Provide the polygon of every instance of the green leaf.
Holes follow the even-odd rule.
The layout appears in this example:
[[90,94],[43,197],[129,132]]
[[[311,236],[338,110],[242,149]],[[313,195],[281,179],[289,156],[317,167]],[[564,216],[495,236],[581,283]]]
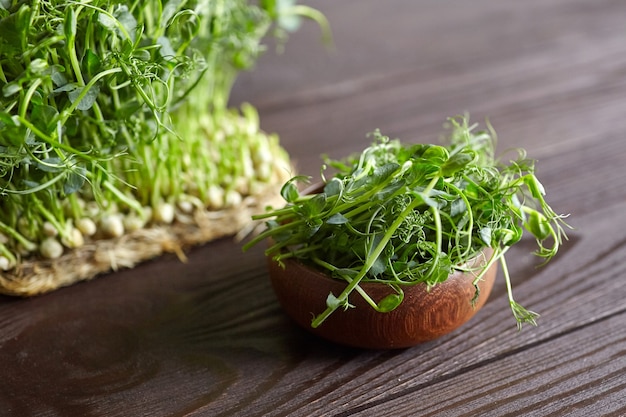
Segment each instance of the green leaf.
[[290,203],[295,201],[297,200],[299,196],[299,192],[297,186],[290,182],[284,185],[281,189],[281,195],[284,200]]
[[383,298],[377,305],[379,312],[388,312],[392,311],[398,307],[402,303],[404,296],[403,292],[396,294],[391,294]]
[[40,106],[45,105],[45,103],[43,97],[39,91],[35,91],[31,97],[31,104]]
[[336,178],[332,178],[324,187],[324,192],[327,196],[331,196],[340,195],[342,194],[344,188],[343,183],[340,179]]
[[[66,10],[63,29],[64,29],[64,34],[70,43],[74,43],[73,42],[76,36],[77,24],[77,20],[75,12],[73,7],[67,7]],[[73,45],[69,46],[73,48]]]
[[309,177],[305,176],[295,176],[285,183],[282,187],[280,193],[282,197],[286,202],[291,203],[295,202],[299,198],[300,194],[296,184],[298,182],[304,181],[308,181]]
[[85,68],[86,73],[91,77],[95,75],[101,70],[102,64],[100,57],[92,50],[88,49],[83,60],[83,64]]
[[543,240],[547,238],[551,235],[551,229],[552,229],[548,220],[543,214],[535,210],[528,209],[529,213],[528,219],[526,225],[527,229],[539,240]]
[[371,267],[368,273],[372,276],[377,277],[381,275],[385,272],[387,268],[387,264],[382,255],[381,255],[373,262]]
[[[430,275],[426,278],[426,282],[428,286],[432,286],[446,281],[451,273],[452,268],[452,264],[449,257],[445,254],[441,254],[430,272]],[[429,260],[429,264],[435,263],[435,258]]]
[[27,4],[23,4],[17,12],[12,14],[7,17],[0,19],[0,52],[4,55],[8,55],[19,54],[25,47],[25,36],[28,32],[28,22],[31,8]]
[[0,127],[2,127],[17,126],[18,124],[10,114],[3,111],[0,111]]
[[430,196],[420,193],[415,196],[415,198],[417,198],[421,199],[424,203],[430,207],[437,209],[441,206],[440,205],[437,200],[438,199],[431,198]]
[[59,113],[56,108],[48,105],[34,105],[32,110],[31,117],[32,121],[38,128],[44,132],[49,133],[53,131],[55,127],[55,120]]
[[492,240],[492,228],[488,227],[482,227],[479,231],[479,235],[482,240],[487,246],[491,246]]
[[441,174],[446,177],[449,177],[462,170],[469,164],[476,160],[476,153],[472,150],[466,149],[461,152],[455,154],[447,160],[441,167]]
[[524,177],[524,181],[532,195],[536,199],[540,199],[545,193],[545,189],[538,179],[533,175],[529,175]]
[[384,250],[380,255],[379,255],[371,262],[372,258],[375,256],[374,252],[379,245],[383,239],[383,233],[376,233],[373,237],[368,243],[368,248],[367,257],[371,263],[371,267],[368,272],[369,275],[376,277],[384,273],[387,268],[387,256]]
[[460,198],[456,198],[458,199],[453,200],[451,204],[450,205],[450,216],[452,217],[456,217],[463,214],[467,213],[468,209],[466,204],[464,200]]
[[326,205],[326,195],[322,193],[314,195],[306,204],[309,210],[309,216],[318,216],[324,209]]
[[81,167],[76,169],[78,171],[71,171],[67,177],[65,182],[63,185],[64,193],[67,195],[71,194],[81,189],[85,182],[85,178],[86,170]]
[[345,280],[345,281],[350,282],[358,275],[359,271],[353,269],[347,268],[339,268],[334,271],[333,272],[333,276],[338,277]]
[[81,98],[80,97],[86,87],[78,87],[68,92],[68,97],[73,104],[76,100],[80,100],[77,106],[77,110],[89,110],[93,105],[95,103],[99,93],[99,85],[95,85],[88,89],[86,94]]
[[30,62],[28,69],[31,74],[34,75],[38,76],[46,73],[49,68],[47,61],[43,60],[44,59],[37,58]]
[[79,88],[79,86],[75,83],[67,83],[60,86],[53,90],[53,93],[68,92],[74,91],[75,90]]
[[130,37],[130,39],[133,43],[135,40],[136,30],[137,26],[137,22],[134,16],[129,10],[128,6],[124,5],[119,5],[116,9],[113,14],[114,16],[120,23],[124,28],[126,32]]
[[306,223],[308,227],[308,229],[305,235],[307,238],[311,238],[313,236],[317,233],[323,224],[323,220],[318,218],[314,218],[306,221]]
[[141,61],[148,62],[151,60],[151,56],[150,52],[145,49],[138,49],[133,52],[133,57]]
[[331,308],[335,309],[339,307],[341,304],[341,302],[332,292],[328,294],[326,301],[326,305]]
[[12,116],[4,112],[0,112],[0,145],[12,147],[21,147],[25,141],[26,129],[19,124],[18,116]]
[[166,37],[162,36],[157,39],[157,43],[160,47],[159,49],[159,53],[161,57],[167,60],[174,59],[176,55],[176,53],[172,46],[170,40]]
[[326,303],[327,307],[328,307],[334,310],[340,307],[342,307],[347,310],[349,308],[354,306],[350,304],[347,300],[348,299],[342,300],[338,299],[332,292],[327,296]]
[[523,236],[523,229],[518,226],[514,225],[509,228],[504,228],[495,230],[492,234],[496,236],[496,242],[499,242],[503,245],[507,246],[511,246],[520,241]]
[[162,12],[161,17],[161,28],[168,27],[171,23],[171,21],[179,10],[180,10],[181,6],[184,2],[183,0],[169,0],[165,5]]
[[8,83],[3,86],[2,91],[4,97],[9,97],[18,93],[22,91],[22,87],[16,82],[10,82],[12,83]]
[[390,162],[376,168],[372,174],[371,177],[372,184],[380,184],[386,180],[396,172],[400,168],[399,164],[394,162]]
[[36,164],[37,168],[42,171],[47,172],[56,173],[54,172],[59,172],[63,169],[63,165],[62,160],[58,157],[50,157],[42,160]]
[[327,224],[336,225],[340,225],[348,223],[350,221],[344,215],[340,213],[336,213],[330,217],[326,221]]
[[449,152],[445,147],[436,145],[431,145],[426,149],[422,155],[422,158],[426,160],[435,165],[440,166],[447,160],[449,156]]
[[111,32],[115,33],[120,38],[130,41],[131,43],[135,41],[137,22],[135,18],[126,5],[118,5],[113,12],[112,15],[102,12],[98,12],[98,23]]
[[62,72],[63,68],[58,66],[54,66],[53,68],[52,66],[51,78],[54,84],[57,88],[65,85],[68,84],[67,78],[65,76]]
[[113,31],[117,28],[117,23],[115,19],[111,16],[108,14],[103,12],[99,12],[98,15],[98,23],[108,30]]
[[434,164],[430,162],[424,162],[422,160],[414,163],[411,169],[411,176],[410,181],[414,183],[421,183],[425,179],[429,179],[440,173],[440,169],[439,165]]

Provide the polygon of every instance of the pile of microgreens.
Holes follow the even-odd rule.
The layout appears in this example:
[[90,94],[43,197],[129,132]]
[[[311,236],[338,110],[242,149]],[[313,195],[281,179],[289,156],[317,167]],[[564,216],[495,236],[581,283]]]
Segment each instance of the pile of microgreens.
[[219,209],[239,204],[243,197],[262,187],[270,177],[274,160],[287,158],[274,137],[260,132],[256,110],[249,104],[238,110],[227,108],[231,87],[239,71],[251,67],[264,48],[260,40],[272,29],[283,39],[287,30],[296,28],[298,16],[309,16],[325,26],[324,16],[306,6],[268,0],[253,3],[245,0],[148,0],[144,1],[64,0],[0,0],[0,271],[14,268],[23,258],[35,255],[55,259],[67,249],[82,246],[86,238],[114,237],[152,223],[171,223],[178,214],[188,214],[197,208]]
[[[282,187],[282,195],[287,205],[253,217],[258,220],[265,219],[268,228],[245,245],[245,249],[269,237],[272,243],[265,253],[281,265],[287,258],[297,258],[349,283],[341,294],[328,294],[327,309],[313,319],[312,326],[317,327],[339,307],[350,308],[349,295],[356,290],[376,311],[385,312],[395,309],[403,300],[403,286],[425,282],[430,287],[446,280],[454,270],[462,269],[486,247],[493,248],[493,254],[475,273],[475,300],[478,296],[478,282],[493,263],[499,261],[505,278],[510,306],[519,328],[525,323],[536,324],[537,314],[522,307],[513,298],[505,254],[527,231],[535,237],[538,247],[536,254],[548,261],[556,254],[565,235],[563,216],[555,213],[544,200],[544,189],[534,173],[534,162],[526,158],[524,151],[519,149],[517,160],[504,163],[494,158],[495,136],[492,130],[480,131],[469,125],[467,116],[448,119],[451,129],[448,146],[422,144],[406,145],[374,132],[375,142],[360,154],[343,161],[327,160],[325,165],[337,170],[332,178],[324,180],[323,189],[310,193],[301,193],[295,184],[308,178],[295,176]],[[396,291],[377,303],[358,284],[368,281],[386,283]]]

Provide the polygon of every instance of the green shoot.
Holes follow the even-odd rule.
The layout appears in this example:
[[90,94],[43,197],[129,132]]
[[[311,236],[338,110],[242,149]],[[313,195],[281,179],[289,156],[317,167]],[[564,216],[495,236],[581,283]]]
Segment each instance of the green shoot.
[[[556,214],[545,201],[543,188],[534,173],[534,165],[522,154],[520,160],[505,165],[495,159],[495,137],[493,130],[477,131],[475,126],[470,126],[466,117],[449,118],[450,144],[445,146],[423,144],[405,145],[374,131],[375,142],[359,154],[341,161],[326,160],[325,165],[337,171],[325,181],[322,191],[302,195],[294,184],[303,177],[295,177],[282,188],[287,205],[254,217],[266,221],[267,229],[244,245],[244,250],[269,237],[273,243],[265,252],[279,263],[288,258],[298,258],[348,283],[340,294],[330,294],[326,302],[326,308],[313,319],[312,326],[316,328],[338,309],[350,307],[349,296],[356,291],[377,311],[390,311],[402,302],[402,286],[422,283],[432,286],[444,281],[455,270],[460,269],[487,247],[494,249],[493,256],[472,270],[476,277],[475,288],[487,268],[499,260],[504,272],[510,306],[518,326],[536,323],[537,314],[527,310],[514,300],[504,254],[528,232],[537,240],[537,254],[547,261],[556,254],[565,235],[564,216]],[[380,282],[389,284],[397,291],[395,296],[376,304],[359,285],[364,282]]]
[[[52,0],[28,2],[9,0],[0,2],[0,232],[3,236],[0,248],[0,270],[12,269],[25,257],[55,257],[61,253],[42,228],[45,222],[52,224],[65,248],[80,246],[82,231],[73,227],[89,217],[98,228],[104,224],[113,227],[107,232],[86,226],[87,238],[120,233],[120,224],[110,216],[141,220],[142,224],[171,222],[193,200],[195,207],[219,210],[235,205],[271,181],[273,160],[288,161],[275,136],[261,133],[256,112],[250,104],[234,110],[228,107],[231,88],[239,72],[251,68],[265,48],[262,41],[269,31],[286,31],[301,17],[314,19],[327,29],[325,18],[310,8],[289,3],[250,2],[246,0],[142,1],[70,1]],[[45,240],[52,251],[37,250]]]

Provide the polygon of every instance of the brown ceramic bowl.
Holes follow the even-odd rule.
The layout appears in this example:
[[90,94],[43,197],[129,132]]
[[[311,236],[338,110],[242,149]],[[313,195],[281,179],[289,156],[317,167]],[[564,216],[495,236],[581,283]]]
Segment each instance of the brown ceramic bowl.
[[[356,291],[350,295],[349,302],[356,308],[340,309],[331,314],[318,328],[311,328],[312,318],[326,309],[325,301],[330,292],[338,296],[347,284],[340,280],[331,278],[323,272],[291,259],[285,260],[285,269],[270,259],[269,266],[271,282],[278,299],[286,313],[299,325],[317,335],[334,342],[355,347],[375,349],[404,348],[434,339],[453,331],[468,321],[485,303],[492,289],[497,269],[497,262],[492,265],[479,284],[480,296],[475,305],[470,304],[475,292],[473,284],[474,274],[455,272],[444,282],[435,286],[428,292],[425,283],[403,287],[404,300],[395,310],[385,313],[376,312]],[[388,285],[377,283],[362,283],[361,287],[377,302],[394,291]],[[491,255],[491,249],[469,263],[478,265]]]

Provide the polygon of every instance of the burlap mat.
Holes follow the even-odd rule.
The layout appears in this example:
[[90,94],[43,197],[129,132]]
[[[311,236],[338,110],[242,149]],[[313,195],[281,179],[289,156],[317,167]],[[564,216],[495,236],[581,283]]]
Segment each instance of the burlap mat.
[[284,203],[279,194],[282,178],[274,176],[276,183],[272,183],[255,195],[247,196],[239,206],[218,211],[207,211],[197,210],[185,221],[176,221],[169,225],[158,225],[128,233],[119,238],[88,241],[80,248],[68,251],[56,260],[45,260],[38,258],[24,260],[13,270],[0,273],[0,293],[19,296],[31,296],[44,293],[82,281],[91,279],[100,274],[122,268],[131,268],[141,262],[166,253],[175,253],[184,260],[184,249],[229,235],[243,236],[255,227],[250,216],[264,210],[266,206]]

